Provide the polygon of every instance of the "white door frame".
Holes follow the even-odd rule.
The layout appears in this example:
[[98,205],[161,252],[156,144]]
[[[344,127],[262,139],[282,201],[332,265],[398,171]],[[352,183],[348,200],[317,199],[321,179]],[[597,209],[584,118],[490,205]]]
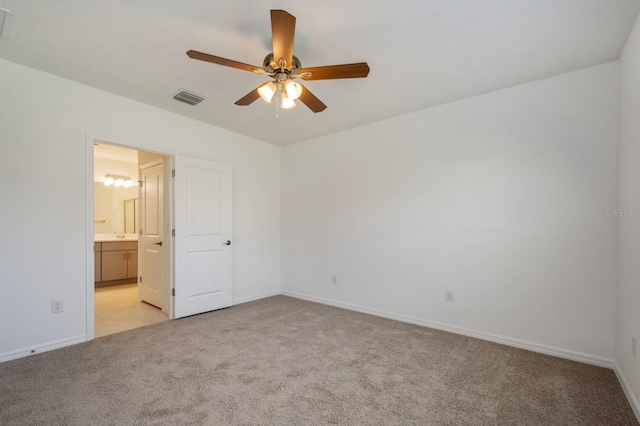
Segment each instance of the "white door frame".
[[[169,229],[173,229],[174,217],[174,202],[173,185],[170,179],[170,171],[175,163],[173,154],[164,153],[129,144],[115,142],[106,138],[95,137],[85,132],[85,180],[86,214],[85,218],[86,228],[86,260],[85,264],[86,270],[86,341],[93,340],[95,336],[95,299],[94,231],[94,143],[103,143],[120,147],[162,155],[169,158],[164,167],[165,175],[165,181],[171,183],[164,188],[165,200],[165,212],[168,216],[165,220],[165,227],[169,224]],[[164,285],[165,289],[165,300],[169,300],[169,318],[174,319],[174,311],[171,294],[171,290],[174,286],[173,280],[174,256],[173,238],[167,238],[167,247],[163,261],[164,274],[166,279]]]

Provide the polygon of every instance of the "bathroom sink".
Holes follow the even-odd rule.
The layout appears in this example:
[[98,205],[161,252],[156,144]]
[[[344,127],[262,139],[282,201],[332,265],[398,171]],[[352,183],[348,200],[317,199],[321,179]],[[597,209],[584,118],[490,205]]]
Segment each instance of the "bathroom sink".
[[[94,242],[101,242],[122,241],[137,241],[139,237],[135,234],[128,233],[126,234],[94,234]],[[122,235],[119,238],[118,235]]]

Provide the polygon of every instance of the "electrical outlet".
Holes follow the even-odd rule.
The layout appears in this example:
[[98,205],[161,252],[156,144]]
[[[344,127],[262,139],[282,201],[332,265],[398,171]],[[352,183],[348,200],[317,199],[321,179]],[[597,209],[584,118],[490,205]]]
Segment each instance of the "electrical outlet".
[[52,300],[51,303],[51,312],[54,313],[59,313],[64,311],[64,300]]
[[632,336],[632,355],[635,357],[637,357],[637,338],[636,336]]
[[337,276],[338,275],[334,274],[331,276],[331,280],[332,284],[337,284]]
[[449,302],[453,302],[454,300],[454,296],[453,291],[446,290],[445,293],[445,301]]

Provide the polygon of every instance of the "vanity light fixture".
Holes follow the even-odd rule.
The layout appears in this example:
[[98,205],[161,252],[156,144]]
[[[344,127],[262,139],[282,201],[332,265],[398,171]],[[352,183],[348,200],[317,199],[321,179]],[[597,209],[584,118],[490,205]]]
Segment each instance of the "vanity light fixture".
[[105,186],[109,186],[112,185],[116,187],[120,187],[121,186],[127,188],[133,186],[133,180],[129,177],[118,176],[112,175],[106,175],[104,183]]

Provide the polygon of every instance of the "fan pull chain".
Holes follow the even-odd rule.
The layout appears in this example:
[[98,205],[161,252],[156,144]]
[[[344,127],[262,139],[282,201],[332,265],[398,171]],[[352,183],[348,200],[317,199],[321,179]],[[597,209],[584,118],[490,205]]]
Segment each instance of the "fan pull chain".
[[276,117],[277,121],[279,118],[280,112],[281,106],[280,108],[281,102],[281,89],[279,84],[276,89]]

